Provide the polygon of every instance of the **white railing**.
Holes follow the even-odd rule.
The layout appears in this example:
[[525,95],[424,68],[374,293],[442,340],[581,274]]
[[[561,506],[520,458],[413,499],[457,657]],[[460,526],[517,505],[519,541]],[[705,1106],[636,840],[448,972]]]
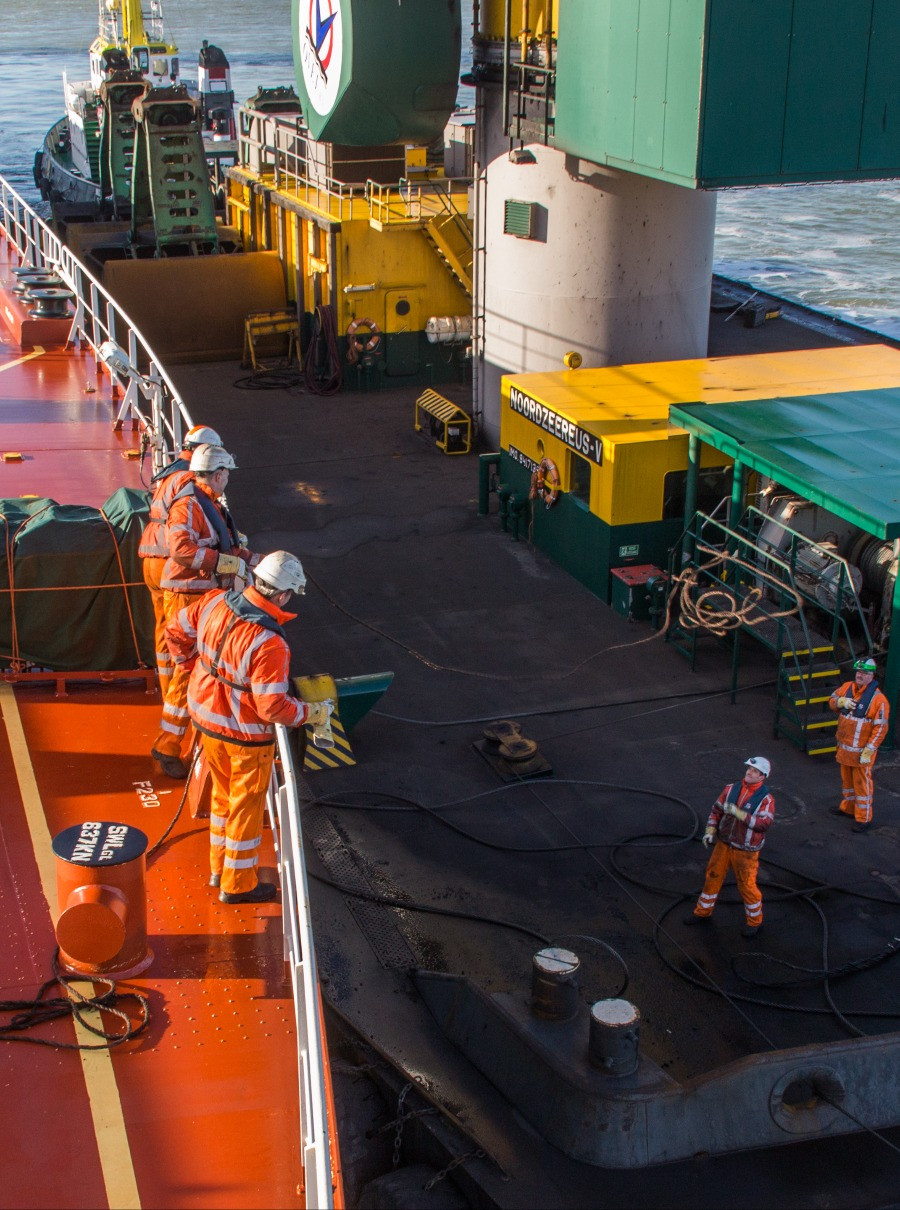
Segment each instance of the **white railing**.
[[330,1210],[334,1205],[334,1179],[326,1094],[325,1047],[320,1010],[319,991],[300,814],[300,804],[287,729],[279,724],[276,729],[280,766],[276,763],[267,799],[267,808],[272,826],[281,885],[285,962],[289,965],[293,989],[298,1056],[301,1151],[305,1177],[305,1206],[311,1210]]
[[[74,295],[75,312],[69,334],[69,343],[89,346],[102,367],[124,392],[115,423],[120,428],[127,419],[136,420],[151,445],[155,470],[171,459],[169,455],[181,449],[181,437],[193,422],[175,387],[141,332],[103,287],[4,178],[0,177],[0,230],[17,251],[21,265],[54,271]],[[101,353],[102,346],[107,359],[111,350],[121,354],[112,366]]]

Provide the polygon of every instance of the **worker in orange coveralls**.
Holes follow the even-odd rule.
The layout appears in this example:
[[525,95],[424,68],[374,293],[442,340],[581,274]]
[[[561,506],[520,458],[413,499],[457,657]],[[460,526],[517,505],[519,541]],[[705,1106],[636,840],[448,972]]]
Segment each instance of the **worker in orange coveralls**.
[[706,848],[714,846],[707,867],[704,886],[692,914],[684,919],[686,926],[707,924],[714,910],[718,895],[729,867],[733,869],[745,909],[745,923],[741,936],[754,938],[763,926],[762,899],[757,883],[759,852],[764,844],[765,834],[774,819],[775,804],[765,782],[772,769],[767,758],[755,755],[745,762],[746,769],[743,780],[726,786],[711,810],[702,842]]
[[[237,577],[245,581],[248,569],[260,560],[245,545],[221,499],[235,463],[231,455],[220,446],[202,444],[193,451],[190,464],[191,478],[176,494],[170,505],[165,531],[168,555],[161,578],[167,625],[179,610],[201,595],[218,587],[232,588]],[[185,779],[189,771],[185,753],[189,721],[187,705],[188,673],[176,666],[166,693],[159,732],[150,751],[165,775],[178,779]]]
[[877,751],[888,731],[889,703],[875,680],[876,664],[872,658],[862,658],[854,662],[854,680],[843,683],[829,699],[829,708],[839,714],[836,737],[837,743],[836,759],[840,767],[842,783],[842,799],[839,807],[830,808],[831,813],[852,816],[855,820],[850,830],[861,834],[872,827],[873,803],[872,772]]
[[141,537],[138,553],[142,561],[143,577],[151,596],[155,625],[155,653],[160,689],[164,700],[173,671],[173,663],[164,638],[166,622],[163,590],[161,580],[164,566],[169,554],[165,533],[165,525],[173,499],[191,478],[190,459],[193,450],[201,444],[222,445],[221,439],[215,431],[207,426],[195,425],[183,436],[180,456],[156,473],[151,480],[149,518]]
[[213,591],[181,609],[167,627],[166,637],[178,668],[190,669],[188,704],[191,720],[199,732],[211,779],[210,852],[210,886],[220,887],[219,901],[230,904],[267,902],[276,896],[275,884],[259,881],[257,872],[266,794],[273,765],[276,723],[297,728],[308,722],[317,727],[329,719],[333,702],[306,703],[290,695],[289,667],[290,653],[282,625],[297,615],[284,611],[293,593],[303,594],[306,580],[300,561],[286,551],[265,555],[254,572],[254,585],[238,591]]

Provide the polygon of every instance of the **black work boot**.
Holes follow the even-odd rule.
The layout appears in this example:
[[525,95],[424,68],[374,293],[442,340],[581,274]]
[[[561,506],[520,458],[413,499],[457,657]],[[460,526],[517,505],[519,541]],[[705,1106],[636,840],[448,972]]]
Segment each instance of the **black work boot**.
[[275,900],[277,893],[277,888],[274,884],[266,882],[260,882],[251,891],[232,893],[220,891],[219,898],[220,902],[227,904],[260,903]]

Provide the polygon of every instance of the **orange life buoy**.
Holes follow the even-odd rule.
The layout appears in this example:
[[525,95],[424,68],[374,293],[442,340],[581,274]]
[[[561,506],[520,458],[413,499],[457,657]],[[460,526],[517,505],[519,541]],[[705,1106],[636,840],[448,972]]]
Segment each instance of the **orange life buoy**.
[[550,458],[544,457],[532,475],[531,484],[529,495],[531,499],[541,498],[549,510],[556,502],[560,493],[560,478],[557,466]]
[[[363,353],[374,353],[379,348],[381,340],[381,333],[379,327],[371,318],[357,318],[350,323],[346,333],[348,340],[347,359],[351,364],[357,362]],[[367,334],[358,337],[357,333],[361,327],[367,329]]]

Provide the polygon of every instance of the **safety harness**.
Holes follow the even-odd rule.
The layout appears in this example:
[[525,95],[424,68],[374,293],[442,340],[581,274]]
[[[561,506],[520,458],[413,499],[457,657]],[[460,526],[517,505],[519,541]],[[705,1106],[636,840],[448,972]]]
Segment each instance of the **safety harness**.
[[190,465],[189,461],[183,458],[178,458],[170,464],[164,467],[160,470],[151,478],[150,483],[155,484],[169,477],[173,474],[180,471],[186,471],[190,469]]
[[239,684],[231,680],[221,673],[219,664],[225,644],[231,632],[239,622],[244,621],[254,623],[278,635],[287,641],[287,637],[281,625],[265,610],[249,601],[242,592],[233,591],[225,593],[223,602],[233,615],[226,627],[221,640],[210,663],[198,656],[203,669],[214,679],[230,688],[243,692],[248,690],[250,684]]
[[[742,809],[747,812],[747,818],[743,823],[748,832],[758,832],[753,823],[756,813],[769,792],[765,780],[752,793]],[[732,844],[731,838],[735,828],[740,822],[733,815],[724,815],[718,826],[718,834],[723,843]],[[726,805],[738,806],[743,780],[731,784],[725,798]]]
[[195,491],[195,484],[191,480],[178,492],[172,501],[193,495],[216,536],[219,549],[226,553],[235,547],[240,547],[237,531],[228,509],[214,501],[205,491]]
[[861,719],[866,717],[870,705],[878,688],[877,682],[873,679],[856,701],[853,709],[845,712],[846,717],[855,717]]

